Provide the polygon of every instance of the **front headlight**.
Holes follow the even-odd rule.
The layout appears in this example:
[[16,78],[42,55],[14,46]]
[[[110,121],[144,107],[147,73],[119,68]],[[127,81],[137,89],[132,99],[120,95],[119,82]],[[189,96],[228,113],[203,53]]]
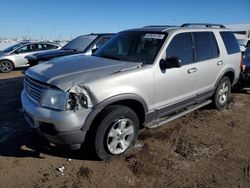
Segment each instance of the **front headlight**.
[[42,106],[54,109],[61,110],[65,110],[66,108],[67,101],[69,97],[69,93],[67,93],[63,91],[55,89],[48,89],[45,93],[42,99],[41,104]]

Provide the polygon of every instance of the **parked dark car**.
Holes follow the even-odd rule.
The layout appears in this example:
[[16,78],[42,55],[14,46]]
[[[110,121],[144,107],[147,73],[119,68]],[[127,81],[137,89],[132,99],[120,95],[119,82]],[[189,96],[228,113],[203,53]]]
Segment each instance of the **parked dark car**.
[[28,61],[31,67],[32,66],[36,65],[39,63],[50,60],[53,58],[57,58],[58,57],[71,55],[78,54],[92,55],[92,52],[99,48],[100,47],[108,40],[113,36],[113,34],[107,33],[100,33],[98,34],[93,34],[83,35],[76,38],[69,42],[59,50],[48,51],[46,52],[38,53],[31,55],[29,55],[25,57]]
[[246,49],[244,54],[243,59],[241,70],[241,82],[243,89],[243,90],[247,90],[250,91],[250,45],[248,45],[247,49]]

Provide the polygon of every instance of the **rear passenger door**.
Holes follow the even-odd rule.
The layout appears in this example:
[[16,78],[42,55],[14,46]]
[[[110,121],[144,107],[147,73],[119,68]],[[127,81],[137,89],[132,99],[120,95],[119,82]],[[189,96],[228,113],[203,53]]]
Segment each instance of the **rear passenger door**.
[[161,70],[160,67],[157,67],[155,75],[155,105],[159,112],[158,117],[162,117],[171,112],[170,111],[180,107],[184,105],[192,103],[196,94],[196,84],[199,77],[197,77],[197,65],[194,61],[193,52],[193,47],[192,36],[190,32],[185,33],[180,33],[175,35],[172,39],[167,47],[166,52],[166,57],[176,57],[180,58],[182,62],[182,66],[178,68],[172,68],[164,70]]
[[202,94],[207,93],[208,95],[212,93],[214,88],[215,83],[217,79],[219,73],[224,63],[221,58],[217,42],[213,32],[193,32],[192,35],[193,35],[194,43],[194,60],[197,64],[197,74],[198,78],[196,88],[198,94]]

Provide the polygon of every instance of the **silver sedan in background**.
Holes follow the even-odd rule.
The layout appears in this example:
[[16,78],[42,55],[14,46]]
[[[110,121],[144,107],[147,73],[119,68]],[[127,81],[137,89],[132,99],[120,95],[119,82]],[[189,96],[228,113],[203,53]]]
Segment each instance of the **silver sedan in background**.
[[7,48],[2,51],[0,51],[0,72],[5,72],[3,73],[11,72],[14,68],[25,67],[23,66],[28,66],[28,61],[24,57],[31,54],[36,53],[40,51],[53,50],[60,49],[61,47],[60,45],[52,43],[42,42],[23,42],[16,44]]

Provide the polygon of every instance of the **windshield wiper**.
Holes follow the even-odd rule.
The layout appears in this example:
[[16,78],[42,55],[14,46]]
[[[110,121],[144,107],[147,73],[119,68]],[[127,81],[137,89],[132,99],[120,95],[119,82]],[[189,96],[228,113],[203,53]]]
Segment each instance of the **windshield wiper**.
[[79,50],[75,49],[63,48],[63,50],[72,51],[77,52],[81,52]]
[[110,55],[103,55],[98,57],[104,58],[116,60],[120,60],[121,61],[123,59]]

